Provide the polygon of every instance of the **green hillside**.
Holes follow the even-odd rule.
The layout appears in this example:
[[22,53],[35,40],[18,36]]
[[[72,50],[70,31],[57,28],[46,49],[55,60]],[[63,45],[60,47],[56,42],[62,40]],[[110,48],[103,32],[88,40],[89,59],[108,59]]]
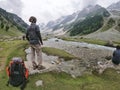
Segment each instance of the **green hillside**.
[[18,30],[17,26],[14,25],[1,15],[0,16],[0,39],[7,39],[13,37],[18,37],[22,35],[23,33],[19,30]]
[[8,12],[5,10],[1,8],[0,9],[0,40],[10,39],[14,37],[18,37],[23,35],[23,34],[26,30],[26,29],[28,26],[20,17],[15,14]]
[[105,21],[108,21],[103,23],[105,23],[103,27],[101,28],[101,32],[107,31],[108,30],[114,26],[116,22],[114,18],[110,17],[112,18],[110,18],[107,20]]
[[117,30],[120,32],[120,19],[118,19],[117,22],[117,24],[115,28]]
[[81,22],[76,23],[73,27],[70,32],[70,36],[73,36],[81,34],[88,34],[96,31],[100,28],[101,28],[104,22],[103,18],[104,17],[100,15],[96,15],[93,17],[89,17],[84,20]]

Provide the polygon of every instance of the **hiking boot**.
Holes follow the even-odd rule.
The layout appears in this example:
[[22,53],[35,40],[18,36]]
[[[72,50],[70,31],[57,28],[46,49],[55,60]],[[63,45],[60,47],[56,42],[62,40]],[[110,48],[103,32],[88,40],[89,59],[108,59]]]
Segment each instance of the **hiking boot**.
[[37,66],[33,66],[33,70],[37,69],[39,67]]
[[45,67],[41,65],[39,65],[38,67],[38,71],[39,70],[45,69]]
[[31,62],[33,63],[33,70],[37,69],[38,67],[36,63],[35,62]]

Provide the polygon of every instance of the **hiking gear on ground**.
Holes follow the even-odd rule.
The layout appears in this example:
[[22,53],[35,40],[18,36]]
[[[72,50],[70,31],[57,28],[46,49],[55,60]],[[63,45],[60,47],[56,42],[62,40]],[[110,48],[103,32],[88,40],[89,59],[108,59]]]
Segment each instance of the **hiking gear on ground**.
[[23,85],[20,87],[24,88],[22,87],[25,86],[25,83],[28,78],[28,70],[25,66],[24,61],[20,58],[16,57],[14,58],[10,61],[9,65],[6,70],[7,70],[7,74],[9,77],[8,84],[7,85],[11,84],[12,86],[16,86]]
[[34,70],[38,68],[37,63],[36,65],[35,61],[32,61],[33,69]]
[[33,70],[37,69],[39,67],[37,66],[33,66]]

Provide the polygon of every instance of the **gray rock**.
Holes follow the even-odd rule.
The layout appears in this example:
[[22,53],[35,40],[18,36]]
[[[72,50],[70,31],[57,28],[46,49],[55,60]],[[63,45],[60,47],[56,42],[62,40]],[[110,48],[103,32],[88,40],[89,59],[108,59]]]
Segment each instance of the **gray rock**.
[[43,86],[43,81],[41,80],[37,80],[39,81],[35,81],[37,82],[35,83],[37,87],[39,86]]
[[74,75],[70,75],[73,77],[71,78],[76,78],[76,76]]
[[105,69],[110,68],[115,68],[112,62],[111,61],[101,62],[100,61],[96,64],[99,64],[95,67],[98,69],[99,74],[102,74]]

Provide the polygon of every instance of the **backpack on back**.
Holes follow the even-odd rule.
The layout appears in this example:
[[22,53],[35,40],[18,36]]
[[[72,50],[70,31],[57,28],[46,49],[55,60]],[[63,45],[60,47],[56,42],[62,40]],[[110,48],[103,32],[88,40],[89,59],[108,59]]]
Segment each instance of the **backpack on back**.
[[8,67],[7,68],[7,75],[9,76],[8,85],[11,84],[13,86],[18,86],[22,84],[27,80],[28,76],[28,70],[25,66],[23,61],[21,60],[23,59],[17,58],[13,58]]
[[115,50],[117,51],[114,51],[112,59],[112,62],[117,65],[120,63],[120,50]]

